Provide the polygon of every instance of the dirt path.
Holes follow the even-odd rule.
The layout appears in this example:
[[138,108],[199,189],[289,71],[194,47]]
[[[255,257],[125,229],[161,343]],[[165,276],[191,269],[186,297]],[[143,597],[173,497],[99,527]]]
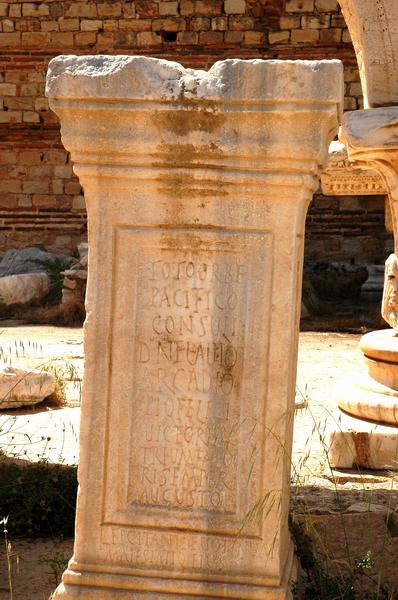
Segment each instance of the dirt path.
[[[12,540],[9,557],[9,562],[11,566],[11,578],[13,589],[13,600],[47,600],[57,585],[67,562],[73,551],[73,540],[56,541],[46,540]],[[8,582],[7,563],[3,545],[0,557],[0,600],[11,600]]]

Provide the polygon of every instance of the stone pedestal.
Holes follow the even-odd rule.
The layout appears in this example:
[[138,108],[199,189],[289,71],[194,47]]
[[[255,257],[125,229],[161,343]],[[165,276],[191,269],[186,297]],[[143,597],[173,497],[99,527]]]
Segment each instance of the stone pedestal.
[[[394,0],[339,0],[354,45],[361,77],[365,110],[345,113],[340,140],[346,145],[350,162],[356,168],[375,171],[381,176],[388,194],[388,204],[386,212],[386,225],[394,231],[395,253],[387,262],[382,314],[384,319],[394,327],[398,326],[398,146],[398,102],[398,2]],[[337,393],[337,402],[342,409],[350,412],[351,416],[341,412],[336,413],[330,436],[330,461],[333,466],[346,467],[358,466],[378,468],[386,466],[395,468],[397,432],[392,424],[386,433],[377,423],[393,410],[395,403],[395,388],[390,385],[398,379],[398,364],[386,364],[380,359],[372,355],[379,342],[373,338],[371,344],[367,337],[368,351],[366,359],[370,377],[359,383],[346,382]],[[398,346],[395,342],[395,336],[390,335],[391,343],[398,357]],[[354,437],[359,444],[356,451]],[[357,420],[357,415],[366,420]]]
[[331,466],[341,468],[398,469],[398,335],[393,329],[371,332],[363,336],[360,343],[368,373],[356,381],[349,379],[342,382],[336,391],[336,401],[341,410],[335,413],[331,430],[329,457]]
[[344,382],[337,392],[337,404],[345,412],[336,413],[330,436],[330,463],[336,467],[351,467],[356,466],[378,469],[384,468],[398,469],[398,334],[395,328],[398,326],[398,178],[398,107],[388,107],[347,113],[344,118],[341,139],[347,146],[349,158],[359,167],[376,169],[383,178],[387,189],[394,239],[395,253],[386,261],[382,316],[394,329],[374,332],[363,337],[360,344],[369,375],[358,382]]
[[215,64],[209,72],[186,70],[177,64],[146,57],[59,57],[51,62],[46,90],[51,106],[61,119],[63,140],[85,191],[89,220],[89,271],[85,333],[85,370],[81,432],[81,455],[74,555],[54,598],[108,600],[223,598],[247,600],[288,598],[293,559],[287,516],[305,216],[329,143],[336,130],[342,91],[342,70],[339,62],[223,61]]

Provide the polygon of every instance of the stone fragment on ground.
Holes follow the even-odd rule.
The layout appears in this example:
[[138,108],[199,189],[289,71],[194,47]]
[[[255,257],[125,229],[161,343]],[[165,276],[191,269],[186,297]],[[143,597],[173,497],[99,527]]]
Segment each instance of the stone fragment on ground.
[[50,280],[48,275],[44,272],[36,273],[17,274],[8,276],[0,277],[0,311],[16,307],[21,307],[40,302],[48,293],[50,289]]
[[9,314],[10,310],[40,305],[41,301],[47,297],[59,272],[69,267],[73,259],[67,255],[44,251],[35,247],[30,247],[19,249],[11,249],[5,253],[0,262],[0,314]]
[[[361,338],[360,347],[368,373],[365,377],[357,378],[350,377],[336,388],[335,398],[339,409],[335,413],[335,422],[331,424],[329,436],[329,457],[331,465],[338,468],[398,469],[398,345],[396,329],[387,329],[366,334]],[[397,313],[396,292],[391,297],[393,304],[393,312]],[[389,286],[390,274],[386,278]]]
[[[396,426],[356,417],[341,411],[336,410],[328,436],[328,443],[329,447],[328,454],[331,467],[342,469],[353,469],[398,470],[398,430]],[[347,392],[353,396],[352,389]]]
[[47,272],[51,263],[55,264],[58,263],[62,270],[68,268],[72,261],[72,257],[68,256],[64,254],[45,251],[35,247],[29,247],[20,249],[10,249],[4,254],[0,262],[0,277],[19,274]]
[[42,401],[54,392],[56,385],[54,376],[50,373],[42,370],[28,370],[15,368],[4,364],[0,366],[0,409],[20,408],[21,407],[34,405]]

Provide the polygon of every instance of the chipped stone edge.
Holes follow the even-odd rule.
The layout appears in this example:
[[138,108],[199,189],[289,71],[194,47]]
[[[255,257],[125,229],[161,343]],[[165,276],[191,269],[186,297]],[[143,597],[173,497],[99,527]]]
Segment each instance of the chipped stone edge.
[[[340,104],[344,94],[342,76],[343,66],[340,60],[326,60],[318,61],[268,60],[254,59],[250,60],[230,59],[216,62],[209,71],[187,69],[176,62],[141,56],[108,56],[104,55],[86,56],[65,55],[52,59],[49,65],[46,88],[46,95],[51,98],[106,98],[134,100],[153,98],[159,100],[174,101],[183,97],[190,99],[249,101],[288,102],[317,102],[329,104]],[[341,81],[341,85],[336,85],[336,81]]]
[[[342,128],[340,138],[343,143],[352,149],[396,147],[398,147],[398,106],[390,106],[392,107],[374,108],[348,112],[344,114],[342,122]],[[394,133],[394,127],[396,130],[396,136]]]

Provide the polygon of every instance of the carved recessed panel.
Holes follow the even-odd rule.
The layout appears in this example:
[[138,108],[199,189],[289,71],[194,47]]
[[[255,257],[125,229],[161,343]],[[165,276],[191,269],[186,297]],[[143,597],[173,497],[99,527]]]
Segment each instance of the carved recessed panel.
[[[111,379],[110,422],[107,453],[105,522],[138,526],[188,529],[235,534],[240,530],[248,510],[261,496],[263,477],[261,468],[264,439],[264,418],[267,384],[266,364],[269,329],[270,300],[272,275],[271,234],[267,232],[235,232],[203,230],[160,230],[120,227],[115,229],[114,260],[115,264]],[[251,376],[256,371],[256,384]]]

